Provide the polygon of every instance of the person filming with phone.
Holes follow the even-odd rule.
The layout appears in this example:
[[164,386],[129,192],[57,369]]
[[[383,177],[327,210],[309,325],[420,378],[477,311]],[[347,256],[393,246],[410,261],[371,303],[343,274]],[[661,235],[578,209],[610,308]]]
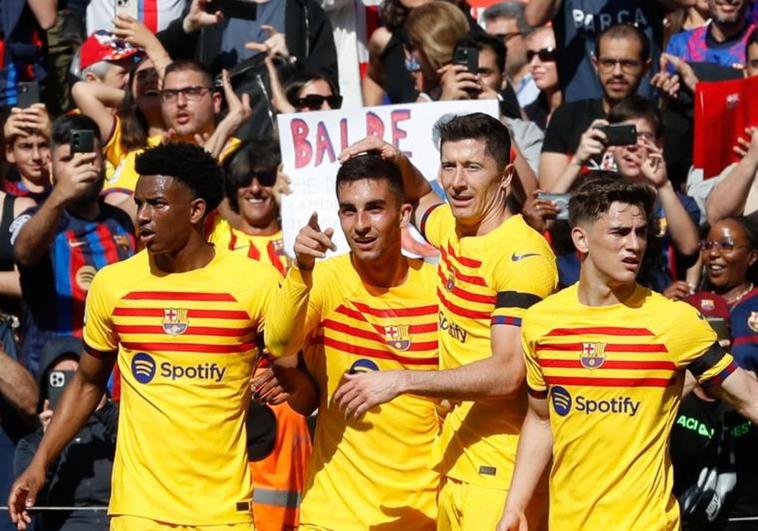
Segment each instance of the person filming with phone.
[[96,271],[110,263],[122,260],[132,255],[135,248],[134,227],[129,216],[118,208],[104,203],[99,197],[104,178],[104,164],[98,127],[91,118],[80,115],[59,117],[53,124],[51,157],[54,188],[45,202],[22,213],[11,225],[11,241],[19,271],[24,304],[22,324],[22,360],[34,375],[39,375],[39,354],[47,340],[60,335],[81,335],[86,294]]
[[[110,497],[110,482],[115,452],[116,429],[118,412],[116,405],[104,394],[95,411],[73,440],[67,445],[57,460],[48,470],[45,489],[38,495],[37,506],[98,507],[108,506]],[[40,356],[40,427],[34,432],[21,439],[16,449],[14,460],[14,470],[17,477],[29,465],[50,422],[53,418],[58,401],[72,379],[78,367],[80,354],[83,348],[82,341],[73,337],[59,337],[45,345]],[[85,529],[89,531],[106,531],[109,525],[108,518],[104,511],[41,511],[34,517],[35,531],[75,531]]]

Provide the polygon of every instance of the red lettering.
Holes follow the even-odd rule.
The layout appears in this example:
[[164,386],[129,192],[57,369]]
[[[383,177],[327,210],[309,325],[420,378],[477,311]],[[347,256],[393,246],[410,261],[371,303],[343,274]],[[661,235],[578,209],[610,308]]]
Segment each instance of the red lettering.
[[368,112],[366,116],[366,128],[367,136],[372,135],[376,136],[380,138],[384,138],[384,124],[379,116],[372,112]]
[[345,150],[348,146],[348,139],[347,122],[347,118],[342,118],[339,123],[340,131],[340,142],[341,150]]
[[[398,149],[400,150],[399,141],[407,137],[407,131],[403,130],[398,127],[398,123],[400,122],[409,120],[411,116],[411,111],[408,109],[401,109],[399,110],[395,110],[391,112],[392,144]],[[408,157],[412,156],[411,152],[404,152]]]
[[328,156],[331,163],[335,162],[336,158],[326,127],[323,122],[319,122],[317,127],[316,144],[315,166],[317,167],[321,165],[325,152]]
[[295,168],[299,169],[304,167],[310,163],[312,155],[312,147],[307,138],[309,131],[307,124],[303,119],[293,119],[290,126],[291,130],[295,155]]

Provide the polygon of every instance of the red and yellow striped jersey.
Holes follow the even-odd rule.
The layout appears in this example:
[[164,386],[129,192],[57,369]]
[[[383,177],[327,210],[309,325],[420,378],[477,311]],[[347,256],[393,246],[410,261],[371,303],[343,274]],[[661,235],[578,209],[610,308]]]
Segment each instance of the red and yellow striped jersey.
[[669,436],[679,404],[685,369],[689,369],[704,386],[717,384],[735,369],[732,357],[717,346],[715,333],[694,308],[683,302],[674,302],[641,286],[623,303],[610,306],[590,307],[580,304],[576,284],[537,304],[525,313],[522,329],[522,340],[527,366],[527,382],[531,395],[548,398],[553,440],[553,463],[550,479],[550,530],[605,529],[680,529],[678,503],[672,494],[673,476],[669,455]]
[[122,381],[117,451],[114,463],[110,514],[137,516],[179,525],[219,525],[250,521],[251,479],[247,461],[244,419],[250,400],[249,385],[258,337],[267,305],[281,277],[273,268],[229,252],[219,252],[203,269],[171,274],[160,272],[144,250],[128,260],[104,268],[96,274],[86,301],[85,349],[95,356],[116,355]]
[[369,411],[359,421],[348,421],[331,400],[345,373],[384,370],[434,370],[438,367],[437,303],[434,294],[434,267],[411,260],[408,277],[402,285],[390,288],[376,288],[364,283],[352,264],[350,254],[345,254],[317,264],[312,276],[312,287],[308,289],[299,270],[291,269],[270,309],[271,320],[267,321],[266,344],[277,355],[276,344],[305,345],[305,361],[320,390],[320,404],[314,446],[301,508],[301,525],[343,530],[361,530],[384,527],[420,530],[435,528],[436,498],[439,476],[432,468],[432,453],[439,426],[436,414],[436,401],[418,396],[402,395]]
[[289,261],[284,249],[284,244],[281,230],[271,235],[261,236],[248,234],[231,226],[228,221],[219,215],[215,215],[209,230],[209,241],[219,248],[231,250],[245,255],[250,259],[267,262],[278,270],[284,276],[289,266]]
[[[422,232],[427,240],[440,250],[441,257],[438,269],[437,295],[439,300],[440,352],[440,369],[453,368],[492,356],[490,327],[501,325],[520,326],[523,311],[553,292],[557,284],[557,270],[554,255],[545,239],[525,223],[520,215],[510,217],[496,229],[485,235],[460,238],[456,233],[455,220],[448,205],[441,205],[427,212],[421,225]],[[505,400],[462,401],[446,417],[439,448],[443,473],[458,480],[494,488],[507,489],[515,461],[517,439],[526,409],[526,396],[517,399]]]

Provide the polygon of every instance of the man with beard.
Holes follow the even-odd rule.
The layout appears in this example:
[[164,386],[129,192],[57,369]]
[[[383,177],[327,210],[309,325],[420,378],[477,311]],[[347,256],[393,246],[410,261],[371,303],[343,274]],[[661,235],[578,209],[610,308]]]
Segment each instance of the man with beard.
[[[22,359],[32,373],[37,374],[39,354],[43,344],[56,335],[82,335],[85,297],[94,274],[105,265],[125,259],[134,253],[134,228],[129,216],[118,208],[103,203],[98,197],[103,185],[104,164],[98,127],[92,119],[80,115],[59,117],[53,124],[52,143],[52,172],[54,187],[49,197],[41,206],[30,209],[16,219],[10,229],[15,256],[20,272],[24,306]],[[89,132],[94,136],[93,153],[74,153],[72,147],[73,131]]]
[[743,68],[746,61],[746,55],[745,51],[748,38],[756,26],[749,23],[746,15],[748,0],[708,0],[708,15],[711,23],[686,31],[680,32],[672,37],[667,47],[667,53],[678,56],[688,62],[705,62],[719,64],[726,67]]
[[[609,27],[598,36],[595,55],[592,62],[604,93],[601,98],[564,103],[555,110],[546,131],[539,167],[540,183],[543,190],[558,193],[565,192],[568,186],[584,168],[602,169],[601,158],[607,143],[607,136],[597,127],[609,124],[604,118],[614,105],[636,92],[650,65],[650,44],[643,32],[631,24],[620,24]],[[591,136],[592,142],[582,142],[584,136]],[[588,145],[591,149],[580,149],[581,145]]]

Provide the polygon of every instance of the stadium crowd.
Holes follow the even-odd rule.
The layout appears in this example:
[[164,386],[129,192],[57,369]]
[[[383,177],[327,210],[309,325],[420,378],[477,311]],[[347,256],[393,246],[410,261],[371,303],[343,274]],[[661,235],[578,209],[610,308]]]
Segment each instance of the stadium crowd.
[[[758,83],[758,3],[751,0],[484,0],[128,0],[4,0],[0,6],[0,443],[0,499],[9,501],[0,530],[321,530],[758,529]],[[280,148],[276,115],[446,101],[449,114],[426,133],[439,147],[439,174],[423,175],[404,152],[372,135],[343,149],[336,178],[340,227],[323,227],[316,211],[285,250],[279,204],[293,190]],[[710,86],[746,87],[742,99],[726,96],[725,110],[739,107],[744,125],[704,132]],[[457,112],[455,101],[496,100],[499,116]],[[412,225],[435,252],[417,260],[405,251]],[[351,252],[336,255],[335,232],[343,232]]]

